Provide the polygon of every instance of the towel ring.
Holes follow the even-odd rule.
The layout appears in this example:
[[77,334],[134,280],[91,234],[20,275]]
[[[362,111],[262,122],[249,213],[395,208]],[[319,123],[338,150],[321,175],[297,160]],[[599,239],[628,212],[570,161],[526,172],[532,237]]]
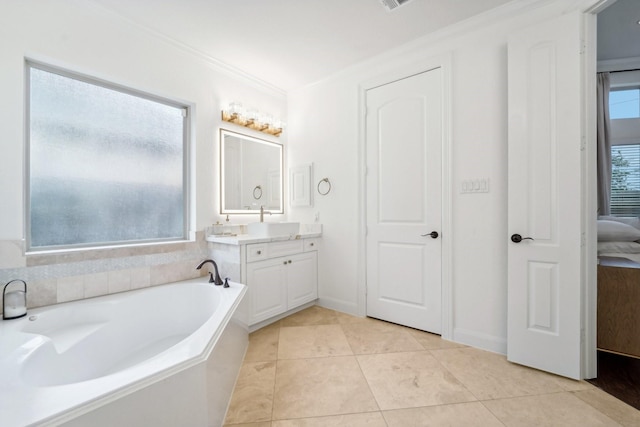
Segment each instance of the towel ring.
[[[323,196],[329,194],[332,188],[331,184],[328,178],[323,178],[318,182],[317,189],[318,193]],[[325,192],[321,191],[320,187],[323,182],[326,182],[328,186]]]
[[262,196],[263,193],[260,185],[257,185],[253,190],[253,197],[254,199],[259,200]]

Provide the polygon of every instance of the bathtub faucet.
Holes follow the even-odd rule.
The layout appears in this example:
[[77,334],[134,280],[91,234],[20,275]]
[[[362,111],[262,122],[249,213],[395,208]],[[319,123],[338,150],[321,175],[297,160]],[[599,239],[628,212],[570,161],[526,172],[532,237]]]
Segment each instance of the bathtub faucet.
[[209,283],[213,283],[218,286],[223,285],[223,282],[220,276],[219,276],[217,264],[211,259],[207,259],[203,261],[196,267],[198,270],[202,268],[206,263],[210,263],[213,265],[215,272],[215,280],[212,272],[208,273],[210,274]]

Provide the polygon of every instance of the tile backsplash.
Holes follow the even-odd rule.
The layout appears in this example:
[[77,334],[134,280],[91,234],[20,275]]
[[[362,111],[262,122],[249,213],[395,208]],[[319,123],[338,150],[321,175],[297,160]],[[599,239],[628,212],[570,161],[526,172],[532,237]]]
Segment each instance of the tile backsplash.
[[155,245],[97,249],[60,253],[34,254],[24,255],[24,241],[0,241],[0,282],[2,286],[12,279],[21,279],[26,281],[28,286],[27,299],[29,308],[37,307],[131,290],[193,278],[208,274],[205,269],[195,270],[197,263],[208,256],[204,232],[198,232],[194,242],[163,243]]

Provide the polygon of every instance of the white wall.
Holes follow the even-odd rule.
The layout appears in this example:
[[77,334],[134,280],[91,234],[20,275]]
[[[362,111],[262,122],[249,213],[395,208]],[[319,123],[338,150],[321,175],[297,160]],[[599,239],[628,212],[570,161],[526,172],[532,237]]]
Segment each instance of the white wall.
[[[321,305],[356,313],[364,313],[363,281],[361,271],[358,224],[360,220],[359,204],[362,177],[358,176],[359,152],[362,137],[360,128],[363,118],[359,104],[359,84],[394,71],[413,70],[418,63],[440,55],[452,55],[451,92],[451,133],[452,235],[442,237],[450,240],[453,249],[451,288],[453,299],[452,315],[454,340],[499,352],[506,352],[507,289],[507,56],[506,52],[508,35],[522,28],[560,14],[567,2],[557,1],[544,8],[534,8],[529,1],[508,5],[483,17],[476,18],[341,72],[327,79],[289,94],[289,161],[292,166],[314,161],[315,172],[314,185],[324,176],[331,178],[333,189],[328,196],[315,195],[315,206],[311,208],[291,208],[290,217],[311,223],[317,211],[324,226],[323,249],[320,254],[319,276]],[[489,178],[491,192],[482,194],[460,194],[461,181],[475,178]]]
[[[0,7],[0,284],[18,277],[29,282],[29,306],[34,307],[170,282],[200,275],[194,266],[208,253],[203,238],[203,228],[222,218],[219,214],[218,130],[220,126],[267,139],[260,133],[220,122],[221,109],[231,101],[240,101],[279,117],[286,117],[286,97],[283,93],[259,82],[238,75],[209,59],[132,24],[88,1],[80,0],[2,0]],[[24,256],[24,108],[24,65],[25,57],[189,104],[192,108],[192,217],[191,232],[197,232],[195,242],[120,249]],[[251,220],[247,217],[236,217],[235,222]],[[286,144],[286,135],[276,141]]]

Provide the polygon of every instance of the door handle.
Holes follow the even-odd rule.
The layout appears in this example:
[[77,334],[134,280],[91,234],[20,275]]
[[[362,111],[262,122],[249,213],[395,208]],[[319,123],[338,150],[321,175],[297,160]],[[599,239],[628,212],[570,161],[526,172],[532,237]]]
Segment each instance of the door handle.
[[531,240],[533,241],[534,239],[530,237],[524,237],[524,238],[519,234],[513,234],[511,237],[511,241],[515,243],[519,243],[524,240]]
[[420,236],[424,237],[429,236],[434,239],[435,239],[439,237],[439,233],[437,231],[433,231],[430,233],[423,234]]

